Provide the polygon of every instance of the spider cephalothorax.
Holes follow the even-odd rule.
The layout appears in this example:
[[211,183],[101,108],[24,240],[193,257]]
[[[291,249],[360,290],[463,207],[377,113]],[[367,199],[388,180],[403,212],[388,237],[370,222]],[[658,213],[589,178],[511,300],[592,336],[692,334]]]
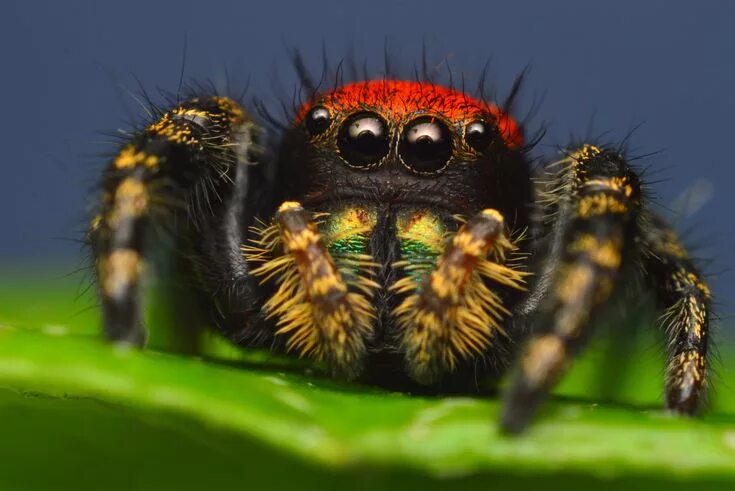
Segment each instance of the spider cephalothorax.
[[[331,256],[330,267],[321,269],[321,277],[302,282],[295,273],[300,255],[281,252],[296,249],[272,229],[261,230],[258,247],[248,257],[251,261],[271,259],[252,273],[257,276],[273,273],[274,263],[282,266],[274,276],[280,287],[265,307],[280,327],[277,333],[292,333],[287,346],[331,361],[329,365],[338,372],[356,375],[362,370],[367,353],[403,351],[410,374],[427,383],[454,369],[457,360],[485,354],[492,338],[503,332],[499,319],[509,312],[498,295],[485,285],[492,275],[502,277],[501,285],[522,288],[521,273],[486,260],[489,252],[500,258],[517,248],[505,237],[504,216],[512,217],[512,228],[520,230],[527,226],[530,183],[521,150],[522,136],[514,121],[495,106],[439,86],[403,81],[372,81],[343,86],[304,105],[285,139],[279,170],[282,174],[279,200],[297,200],[304,209],[320,214],[321,229],[312,226],[314,241],[323,243],[325,257]],[[343,316],[343,321],[313,322],[323,316],[317,292],[307,292],[308,285],[324,285],[323,296],[337,296],[335,289],[344,288],[344,306],[324,305]],[[447,286],[443,296],[427,297],[433,286],[425,281],[446,250],[463,251],[478,246],[478,257],[457,252],[446,257],[430,278]],[[462,218],[476,215],[487,209],[464,228],[467,233],[458,235],[456,248],[447,247]],[[475,240],[471,235],[483,217],[491,217],[497,223]],[[301,299],[297,311],[289,300],[297,297]],[[289,209],[280,208],[278,216],[289,216]],[[282,222],[272,226],[288,231]],[[350,298],[362,306],[350,307]]]
[[[270,346],[323,362],[337,377],[400,377],[425,385],[478,387],[477,379],[503,374],[516,352],[522,352],[507,393],[503,424],[510,431],[522,428],[582,345],[588,330],[621,285],[646,285],[656,294],[669,322],[670,350],[667,383],[667,407],[690,414],[698,408],[704,392],[710,293],[676,236],[643,203],[639,177],[617,149],[585,144],[569,150],[534,181],[522,130],[505,108],[429,82],[376,80],[343,85],[310,98],[296,113],[271,164],[266,168],[257,146],[258,126],[235,102],[223,97],[199,97],[177,104],[123,145],[105,173],[102,207],[89,234],[94,249],[107,334],[116,341],[140,342],[143,338],[138,299],[139,281],[150,246],[144,239],[152,224],[168,221],[185,257],[182,272],[197,281],[194,289],[210,320],[238,344]],[[184,220],[166,220],[164,212],[185,211]]]

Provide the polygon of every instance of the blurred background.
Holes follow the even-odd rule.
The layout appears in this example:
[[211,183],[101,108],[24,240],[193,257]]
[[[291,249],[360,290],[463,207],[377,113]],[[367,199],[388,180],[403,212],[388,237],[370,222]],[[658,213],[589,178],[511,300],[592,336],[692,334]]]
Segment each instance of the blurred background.
[[501,2],[378,1],[239,2],[182,0],[170,3],[130,0],[122,2],[65,1],[6,2],[0,22],[0,49],[3,65],[0,87],[3,98],[0,134],[3,142],[0,187],[0,270],[28,265],[67,264],[70,271],[81,256],[77,239],[83,230],[92,187],[111,147],[109,134],[129,127],[129,121],[144,114],[137,100],[142,87],[155,95],[156,89],[177,90],[186,43],[185,80],[211,80],[222,88],[228,78],[234,87],[249,85],[248,97],[258,96],[275,105],[272,88],[276,78],[289,94],[297,82],[289,62],[289,49],[300,48],[308,65],[321,72],[322,45],[334,63],[353,50],[361,65],[364,58],[374,74],[381,71],[385,46],[406,73],[411,73],[426,43],[433,66],[449,66],[472,87],[487,60],[491,59],[489,78],[503,96],[521,69],[531,66],[524,93],[525,112],[538,100],[542,100],[530,129],[546,124],[547,134],[535,154],[550,156],[574,137],[604,135],[606,140],[619,140],[635,130],[629,142],[633,155],[654,154],[636,163],[647,168],[661,209],[668,214],[706,263],[727,327],[735,285],[731,271],[735,258],[735,229],[730,221],[735,204],[731,114],[735,108],[735,35],[732,30],[735,4],[724,2],[615,1]]

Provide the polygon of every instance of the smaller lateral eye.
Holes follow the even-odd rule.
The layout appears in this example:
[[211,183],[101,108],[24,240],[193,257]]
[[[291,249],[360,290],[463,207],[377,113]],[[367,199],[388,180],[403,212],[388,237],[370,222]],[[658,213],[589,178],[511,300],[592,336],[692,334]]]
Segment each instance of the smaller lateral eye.
[[322,106],[316,106],[310,110],[306,117],[305,123],[307,131],[312,135],[317,135],[322,133],[328,129],[331,123],[331,116],[328,109]]
[[482,120],[478,120],[467,124],[465,131],[465,140],[470,147],[477,151],[485,150],[493,140],[495,136],[495,132],[491,125]]

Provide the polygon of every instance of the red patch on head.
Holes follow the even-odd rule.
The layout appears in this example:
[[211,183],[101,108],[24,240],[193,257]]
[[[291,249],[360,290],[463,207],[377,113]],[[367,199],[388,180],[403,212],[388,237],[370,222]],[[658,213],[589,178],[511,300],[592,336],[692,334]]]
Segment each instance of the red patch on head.
[[512,117],[493,104],[473,98],[463,93],[430,83],[393,80],[375,80],[348,84],[320,96],[302,106],[297,114],[296,123],[300,123],[314,105],[321,105],[329,109],[332,114],[339,113],[347,114],[359,110],[369,109],[377,112],[392,121],[401,121],[418,114],[432,114],[444,117],[455,125],[465,124],[477,119],[491,119],[496,123],[507,148],[517,148],[523,144],[523,136],[519,126]]

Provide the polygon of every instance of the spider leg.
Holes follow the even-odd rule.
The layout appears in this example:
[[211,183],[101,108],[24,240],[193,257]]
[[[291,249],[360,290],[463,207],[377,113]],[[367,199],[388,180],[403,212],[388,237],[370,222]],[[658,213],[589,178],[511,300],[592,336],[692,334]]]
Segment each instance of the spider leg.
[[507,253],[515,248],[505,235],[503,215],[493,209],[486,209],[474,216],[458,230],[432,270],[420,283],[410,274],[397,281],[393,288],[399,294],[409,294],[393,311],[401,331],[401,346],[410,376],[418,382],[428,384],[436,381],[442,374],[454,370],[459,360],[485,353],[498,335],[504,335],[501,319],[509,314],[501,297],[487,285],[487,281],[511,288],[522,289],[523,273],[503,264]]
[[621,156],[615,152],[585,144],[559,163],[563,166],[550,192],[549,198],[557,205],[556,231],[553,241],[559,246],[550,262],[554,267],[546,281],[540,281],[547,289],[533,316],[530,320],[536,331],[523,350],[518,366],[505,392],[500,424],[504,430],[513,433],[523,431],[553,386],[565,372],[572,359],[580,350],[595,316],[610,297],[622,268],[633,246],[640,203],[640,187],[638,178]]
[[251,272],[264,283],[274,280],[276,289],[262,307],[268,317],[276,318],[277,335],[286,337],[286,348],[320,361],[324,361],[332,372],[352,379],[359,374],[366,351],[365,341],[372,335],[372,325],[375,315],[370,299],[378,286],[370,277],[370,269],[373,265],[371,256],[355,255],[347,265],[363,272],[350,281],[345,280],[343,270],[329,251],[325,240],[311,214],[296,202],[287,201],[280,205],[273,224],[257,231],[259,236],[250,247],[243,247],[248,261],[260,265]]
[[[148,232],[156,224],[175,231],[174,240],[184,242],[186,238],[181,231],[191,234],[207,226],[213,216],[225,218],[225,204],[235,192],[236,175],[253,150],[254,127],[237,103],[224,97],[204,97],[189,100],[161,114],[157,120],[136,134],[122,146],[103,174],[100,211],[92,221],[88,236],[94,257],[97,280],[101,299],[105,332],[110,340],[142,345],[145,339],[140,302],[141,280],[153,246]],[[227,260],[237,269],[237,254],[230,254]],[[239,240],[235,248],[239,251]]]
[[649,216],[643,228],[643,263],[651,288],[657,295],[657,299],[664,312],[661,318],[668,340],[668,359],[665,386],[665,402],[667,408],[682,414],[695,414],[700,407],[706,391],[706,360],[708,344],[711,292],[693,262],[673,231],[659,217]]

